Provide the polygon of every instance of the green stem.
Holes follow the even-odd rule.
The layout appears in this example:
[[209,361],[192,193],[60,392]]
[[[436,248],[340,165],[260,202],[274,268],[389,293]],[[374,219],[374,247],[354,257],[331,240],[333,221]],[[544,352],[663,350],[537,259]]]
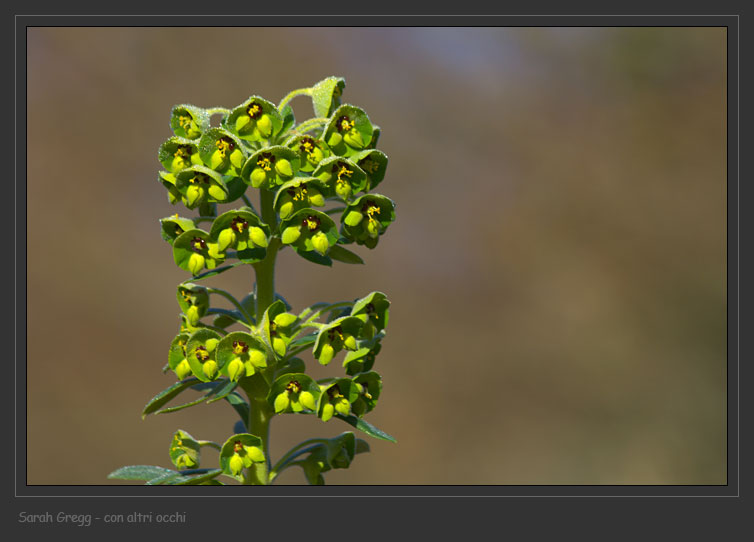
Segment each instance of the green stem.
[[285,105],[289,102],[295,97],[301,95],[305,95],[310,96],[312,88],[303,88],[301,89],[297,89],[291,92],[282,99],[278,107],[279,110],[282,110]]
[[251,317],[237,300],[228,292],[221,289],[208,287],[207,290],[210,293],[216,294],[220,295],[228,300],[239,310],[240,314],[246,318],[247,323],[251,323],[252,319]]
[[316,127],[320,125],[325,124],[331,120],[328,118],[312,118],[305,121],[300,124],[294,128],[294,131],[298,133],[304,133],[311,130]]
[[[261,322],[263,314],[266,310],[274,301],[275,294],[274,273],[276,256],[281,244],[279,237],[273,236],[268,246],[265,259],[253,265],[256,273],[256,312],[257,322]],[[271,230],[275,233],[277,225],[277,218],[273,206],[275,193],[264,189],[260,191],[260,203],[263,221],[270,226]]]
[[262,448],[266,459],[265,463],[255,464],[247,471],[244,483],[248,485],[267,485],[269,481],[270,460],[269,455],[269,430],[270,420],[274,416],[274,412],[266,401],[266,396],[269,390],[269,386],[261,375],[254,375],[253,377],[243,378],[239,383],[246,393],[249,401],[249,418],[247,422],[247,429],[249,433],[260,438],[262,442]]
[[219,107],[214,107],[216,108],[212,108],[206,109],[206,113],[211,116],[217,114],[229,114],[230,110],[225,108]]
[[[244,484],[267,485],[269,481],[270,462],[269,439],[269,425],[275,411],[267,403],[266,397],[269,392],[275,359],[271,356],[268,360],[268,368],[249,378],[243,379],[240,383],[249,398],[249,416],[247,427],[249,433],[259,437],[262,441],[263,450],[266,460],[265,464],[256,464],[248,470]],[[276,255],[280,245],[279,237],[273,236],[268,246],[265,259],[253,265],[256,277],[256,321],[261,323],[264,313],[274,300],[275,293],[274,276]],[[275,233],[277,225],[277,219],[273,206],[275,193],[267,190],[260,190],[260,204],[262,215],[262,219]]]

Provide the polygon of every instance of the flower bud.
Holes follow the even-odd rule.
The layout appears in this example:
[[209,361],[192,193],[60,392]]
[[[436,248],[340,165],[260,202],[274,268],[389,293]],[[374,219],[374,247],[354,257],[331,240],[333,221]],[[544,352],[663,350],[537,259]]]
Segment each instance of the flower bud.
[[245,114],[241,114],[236,118],[235,125],[236,132],[240,133],[248,126],[251,121],[251,117]]
[[212,184],[208,189],[209,195],[213,198],[220,201],[224,201],[227,196],[220,186],[216,184]]
[[190,365],[186,359],[184,359],[178,363],[175,368],[174,371],[179,380],[183,380],[184,379],[191,374],[191,369]]
[[311,205],[316,206],[324,206],[325,200],[322,194],[315,188],[312,187],[308,189],[308,195]]
[[195,204],[203,199],[205,195],[205,190],[201,187],[196,185],[192,185],[187,188],[185,196],[187,201],[187,205],[190,207],[194,206]]
[[338,196],[344,200],[348,200],[352,194],[352,190],[351,186],[347,181],[342,183],[337,183],[335,187],[335,191]]
[[315,234],[311,239],[313,248],[319,253],[323,255],[328,251],[329,247],[329,242],[326,235],[320,231]]
[[290,400],[288,396],[288,393],[284,391],[277,396],[274,402],[275,413],[280,413],[287,409],[290,403]]
[[185,311],[185,315],[187,320],[191,326],[195,326],[199,320],[199,310],[196,305],[192,305]]
[[293,171],[290,163],[287,159],[281,158],[275,162],[275,169],[279,176],[286,178],[289,178],[293,176]]
[[347,349],[352,350],[356,350],[357,348],[357,343],[355,337],[352,335],[347,335],[344,340],[343,346]]
[[285,355],[286,351],[286,345],[282,338],[277,337],[273,337],[271,343],[272,341],[272,346],[274,351],[281,357]]
[[267,238],[263,230],[258,227],[254,226],[249,228],[249,237],[254,244],[261,247],[267,247],[268,243]]
[[299,395],[299,402],[306,408],[312,410],[316,410],[316,403],[313,394],[307,391],[302,391]]
[[319,361],[322,365],[327,365],[333,358],[335,354],[335,350],[334,350],[333,346],[328,343],[324,344],[320,352]]
[[356,129],[352,129],[347,133],[343,137],[344,141],[350,146],[357,149],[362,149],[364,146],[364,142],[360,132]]
[[234,232],[231,228],[225,228],[219,234],[217,243],[218,251],[225,251],[228,247],[233,245],[236,240],[236,236]]
[[269,115],[263,114],[256,122],[256,127],[263,138],[268,139],[272,132],[272,121]]
[[339,133],[335,132],[334,131],[328,140],[327,143],[330,147],[335,147],[340,144],[343,139],[343,138]]
[[253,462],[258,463],[264,462],[265,460],[264,454],[260,448],[255,446],[244,446],[244,450],[246,451],[247,455]]
[[250,176],[252,186],[255,188],[259,188],[267,179],[267,175],[264,169],[260,167],[256,167],[252,172]]
[[237,476],[242,472],[244,464],[243,459],[235,452],[231,458],[230,457],[229,464],[229,468],[232,474]]
[[281,240],[283,244],[291,244],[295,242],[299,237],[301,233],[300,227],[296,226],[289,226],[282,232]]
[[333,415],[335,411],[335,407],[331,404],[330,403],[326,403],[323,407],[322,409],[322,413],[321,418],[323,422],[325,422],[329,420]]
[[207,361],[202,365],[203,373],[210,379],[214,379],[217,374],[218,367],[216,362],[211,359]]
[[337,412],[345,416],[349,415],[350,409],[350,403],[346,398],[342,398],[337,400],[334,407]]
[[244,374],[245,368],[243,362],[239,358],[235,358],[229,362],[227,370],[230,380],[235,382]]
[[248,353],[250,362],[253,366],[258,367],[266,367],[266,357],[265,353],[259,350],[255,349],[251,349]]
[[358,225],[363,219],[363,214],[355,210],[350,210],[346,215],[344,219],[344,223],[349,226],[354,227]]
[[187,265],[188,269],[193,275],[197,275],[204,267],[205,259],[202,255],[197,253],[193,253],[190,257]]

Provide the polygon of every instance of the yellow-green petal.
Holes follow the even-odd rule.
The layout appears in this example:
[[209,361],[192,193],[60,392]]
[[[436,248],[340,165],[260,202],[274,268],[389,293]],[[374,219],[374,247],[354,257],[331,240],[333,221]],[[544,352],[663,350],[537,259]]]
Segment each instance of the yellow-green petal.
[[316,410],[316,403],[313,394],[307,391],[302,391],[299,395],[299,401],[302,405],[308,409],[312,410]]
[[249,237],[255,245],[262,247],[267,247],[268,243],[267,238],[264,231],[260,228],[255,226],[249,227]]
[[278,413],[282,412],[287,409],[290,403],[288,393],[284,392],[278,395],[275,400],[274,403],[275,412]]
[[204,267],[205,262],[205,258],[201,254],[193,253],[190,257],[187,265],[189,272],[195,275],[199,274]]

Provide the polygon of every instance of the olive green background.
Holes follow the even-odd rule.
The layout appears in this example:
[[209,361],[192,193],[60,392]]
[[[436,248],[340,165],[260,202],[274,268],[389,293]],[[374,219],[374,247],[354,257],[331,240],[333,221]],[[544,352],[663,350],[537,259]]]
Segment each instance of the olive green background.
[[[184,209],[170,205],[158,180],[157,148],[169,135],[169,112],[174,103],[233,107],[255,93],[277,102],[291,89],[308,86],[330,74],[346,77],[344,101],[362,107],[383,130],[379,146],[390,158],[387,175],[378,190],[397,201],[397,219],[374,251],[359,250],[367,265],[318,267],[285,250],[279,257],[277,289],[299,310],[314,301],[352,299],[380,289],[392,300],[389,331],[375,367],[384,377],[383,396],[368,420],[397,437],[398,445],[369,439],[373,453],[358,456],[350,469],[325,475],[331,484],[726,484],[726,34],[724,28],[28,28],[28,237],[27,484],[108,484],[107,473],[124,464],[169,464],[168,446],[177,427],[198,438],[225,441],[236,415],[224,402],[140,420],[145,401],[175,381],[160,371],[179,324],[175,288],[188,274],[174,266],[170,246],[160,238],[158,219]],[[272,421],[272,451],[275,458],[302,438],[336,435],[351,428],[336,419],[325,424],[309,416],[283,416]],[[253,284],[252,270],[241,267],[207,282],[242,296]],[[299,121],[313,114],[306,97],[292,101]],[[300,470],[281,475],[279,483],[305,483]],[[341,374],[339,359],[315,375]],[[214,466],[216,452],[208,451],[206,465]]]

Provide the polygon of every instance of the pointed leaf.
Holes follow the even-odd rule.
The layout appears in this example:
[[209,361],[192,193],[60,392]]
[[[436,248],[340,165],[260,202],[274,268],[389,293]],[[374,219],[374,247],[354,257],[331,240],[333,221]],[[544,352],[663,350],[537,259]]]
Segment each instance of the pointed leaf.
[[363,260],[360,256],[349,250],[339,245],[335,245],[330,248],[328,255],[334,260],[349,264],[364,264]]
[[375,438],[392,442],[398,442],[395,438],[374,426],[368,422],[353,415],[346,416],[336,413],[334,416],[344,421],[350,425],[358,429]]
[[201,381],[194,377],[190,377],[182,381],[176,383],[158,394],[149,401],[142,412],[142,418],[146,417],[148,414],[153,413],[159,409],[178,395],[183,391]]

